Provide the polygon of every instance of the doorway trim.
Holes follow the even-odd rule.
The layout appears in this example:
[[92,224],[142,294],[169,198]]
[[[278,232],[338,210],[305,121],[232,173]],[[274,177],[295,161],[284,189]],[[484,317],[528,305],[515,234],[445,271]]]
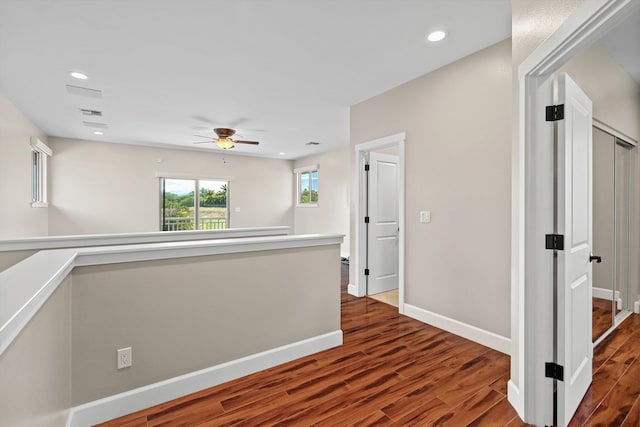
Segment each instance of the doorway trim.
[[594,117],[593,120],[593,126],[614,137],[624,142],[632,148],[637,147],[638,143],[635,139],[630,137],[623,133],[610,126]]
[[399,250],[398,291],[398,305],[399,313],[404,314],[405,254],[405,191],[405,147],[406,133],[403,132],[359,144],[354,147],[355,151],[354,169],[355,191],[357,199],[355,205],[355,258],[354,267],[356,272],[354,276],[355,283],[349,285],[348,292],[353,295],[361,297],[366,295],[366,280],[364,274],[364,261],[366,257],[366,231],[363,213],[365,209],[366,197],[365,190],[366,186],[363,177],[363,165],[366,157],[369,152],[388,147],[397,146],[399,159],[398,200]]
[[512,242],[512,259],[515,264],[512,268],[512,341],[515,345],[512,351],[512,365],[517,366],[516,378],[510,378],[508,389],[509,401],[524,421],[538,425],[551,425],[553,421],[553,383],[544,376],[544,363],[553,360],[553,347],[554,327],[549,311],[553,303],[553,272],[552,253],[544,249],[544,234],[553,232],[553,151],[550,132],[544,127],[544,106],[553,104],[551,85],[552,74],[579,52],[588,47],[640,6],[639,0],[585,0],[563,24],[530,55],[523,61],[518,70],[519,104],[519,132],[513,184],[518,190],[512,201],[512,220],[514,224]]

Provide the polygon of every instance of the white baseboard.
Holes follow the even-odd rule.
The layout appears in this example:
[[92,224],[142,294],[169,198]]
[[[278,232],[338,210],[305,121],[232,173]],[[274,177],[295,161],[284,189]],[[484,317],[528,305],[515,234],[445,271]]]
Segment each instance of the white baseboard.
[[509,379],[507,386],[508,385],[507,395],[509,403],[511,404],[516,411],[518,415],[521,419],[524,419],[524,407],[523,400],[518,387]]
[[511,341],[510,339],[468,324],[429,311],[406,303],[405,302],[403,311],[405,315],[442,329],[446,331],[478,343],[508,355],[511,353]]
[[294,360],[312,354],[341,345],[343,341],[343,335],[341,329],[326,334],[314,337],[276,348],[194,372],[169,379],[71,408],[67,422],[67,427],[87,427],[156,405],[183,396],[244,376]]
[[634,302],[634,313],[639,314],[640,314],[640,300]]
[[[613,291],[614,290],[596,287],[595,286],[591,288],[593,291],[592,296],[596,298],[606,299],[608,300],[612,300],[614,296]],[[615,300],[616,300],[620,299],[620,292],[616,290],[615,295]]]
[[347,287],[347,290],[348,294],[358,297],[362,296],[358,294],[358,290],[356,286],[352,284],[349,283]]

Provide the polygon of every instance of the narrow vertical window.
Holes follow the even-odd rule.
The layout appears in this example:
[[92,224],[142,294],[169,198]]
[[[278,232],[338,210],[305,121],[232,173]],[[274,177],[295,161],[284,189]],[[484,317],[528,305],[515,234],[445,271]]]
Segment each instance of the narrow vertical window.
[[40,152],[36,150],[32,150],[32,183],[33,181],[32,190],[32,202],[36,202],[40,201],[40,191],[41,184],[40,180],[41,176],[40,167]]
[[37,138],[33,137],[31,139],[31,174],[32,178],[31,197],[31,207],[44,207],[48,206],[47,193],[47,158],[52,155],[52,150]]
[[317,206],[319,199],[319,179],[318,166],[314,165],[309,167],[299,168],[294,170],[297,177],[297,200],[296,205],[300,207],[308,206],[309,207],[313,207]]

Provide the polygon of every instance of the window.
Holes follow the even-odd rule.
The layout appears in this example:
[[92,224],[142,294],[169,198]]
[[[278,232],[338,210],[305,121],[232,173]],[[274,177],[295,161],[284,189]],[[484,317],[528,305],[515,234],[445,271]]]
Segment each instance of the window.
[[36,137],[32,137],[30,143],[32,148],[31,153],[31,166],[32,184],[31,197],[32,200],[31,207],[44,207],[48,206],[47,201],[47,158],[52,155],[52,150]]
[[297,175],[297,206],[317,206],[318,202],[318,165],[315,165],[293,170]]
[[229,185],[228,181],[201,179],[183,179],[161,178],[160,184],[161,188],[161,231],[207,230],[228,228],[228,203]]

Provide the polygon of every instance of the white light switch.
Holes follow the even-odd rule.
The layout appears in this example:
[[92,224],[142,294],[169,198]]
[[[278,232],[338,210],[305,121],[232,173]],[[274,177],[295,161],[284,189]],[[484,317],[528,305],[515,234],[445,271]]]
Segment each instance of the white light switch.
[[431,221],[431,211],[420,211],[419,219],[420,223],[430,223]]
[[235,207],[234,211],[238,213],[239,212],[241,211],[240,207]]

